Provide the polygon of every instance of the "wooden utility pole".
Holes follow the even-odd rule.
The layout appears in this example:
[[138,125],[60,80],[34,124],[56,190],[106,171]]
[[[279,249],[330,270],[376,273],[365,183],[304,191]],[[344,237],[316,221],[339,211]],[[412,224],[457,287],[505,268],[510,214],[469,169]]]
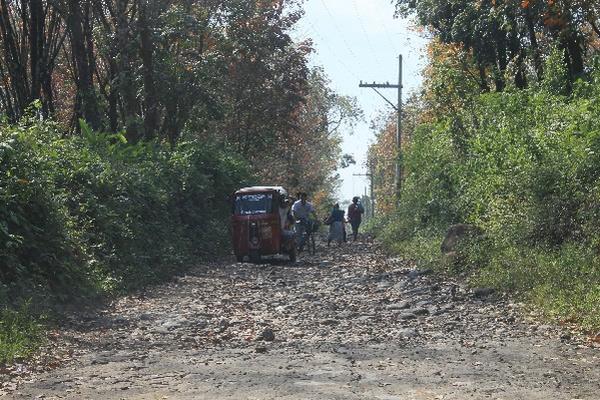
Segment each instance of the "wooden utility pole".
[[[389,82],[383,83],[371,83],[371,84],[360,82],[359,87],[364,88],[371,88],[397,111],[397,126],[396,143],[398,155],[397,156],[395,168],[395,181],[396,195],[399,197],[402,184],[402,103],[403,59],[402,55],[399,55],[399,73],[398,84],[390,84]],[[380,92],[376,89],[397,89],[398,91],[397,106],[389,100]]]
[[374,185],[374,173],[373,168],[371,165],[369,173],[363,174],[353,174],[353,176],[359,176],[368,177],[370,182],[370,210],[371,218],[374,218],[375,214],[375,206]]

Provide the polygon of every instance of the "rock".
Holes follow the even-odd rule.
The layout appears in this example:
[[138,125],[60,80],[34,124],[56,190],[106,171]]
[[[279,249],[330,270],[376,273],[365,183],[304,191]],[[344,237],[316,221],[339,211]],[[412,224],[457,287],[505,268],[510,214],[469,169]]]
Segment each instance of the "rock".
[[342,319],[347,319],[351,318],[356,315],[354,312],[346,310],[347,311],[343,311],[337,314],[337,318]]
[[432,305],[432,301],[430,300],[421,300],[423,301],[419,301],[415,304],[415,308],[426,308]]
[[225,318],[221,318],[219,321],[219,327],[223,328],[224,329],[228,328],[230,325],[230,321]]
[[187,319],[183,318],[179,318],[177,319],[173,319],[162,321],[161,326],[165,329],[170,331],[179,328],[183,325],[188,322]]
[[167,334],[171,331],[167,328],[162,326],[160,326],[153,328],[153,330],[151,331],[162,334]]
[[401,291],[405,289],[409,284],[410,283],[406,280],[403,280],[393,285],[393,289],[399,291]]
[[475,298],[479,298],[481,299],[486,298],[493,294],[496,290],[492,288],[476,288],[474,289],[473,290],[473,295]]
[[429,269],[422,270],[416,269],[412,269],[407,275],[408,278],[411,279],[415,279],[421,276],[427,275],[433,272],[433,270]]
[[402,310],[407,309],[410,307],[410,303],[406,301],[400,301],[402,302],[394,303],[390,304],[386,306],[386,309],[393,311],[396,310]]
[[306,300],[311,301],[317,300],[318,298],[315,294],[311,293],[305,293],[301,296]]
[[277,311],[279,313],[284,313],[286,310],[286,306],[282,305],[275,307],[275,311]]
[[422,316],[429,315],[430,313],[429,309],[425,308],[416,308],[409,311],[416,316]]
[[255,349],[256,353],[263,354],[267,352],[268,351],[267,347],[263,346],[257,346]]
[[535,325],[531,327],[534,331],[538,331],[547,332],[552,330],[552,326],[550,325],[543,325],[535,326]]
[[152,315],[147,313],[143,313],[139,315],[139,319],[142,321],[148,321],[153,319]]
[[256,340],[266,341],[270,342],[275,340],[275,335],[272,329],[268,328],[266,328],[257,336]]
[[444,239],[441,245],[441,252],[446,255],[455,254],[458,249],[460,243],[466,239],[475,237],[480,236],[483,232],[481,229],[473,225],[465,224],[458,224],[450,226],[448,230]]
[[450,304],[451,305],[446,305],[434,310],[435,309],[430,308],[430,313],[432,313],[434,315],[441,315],[448,312],[452,310],[453,306]]
[[417,317],[414,313],[410,312],[406,312],[399,315],[398,318],[402,320],[409,320],[416,319]]
[[406,339],[413,338],[419,336],[419,335],[416,329],[412,328],[406,328],[399,331],[398,332],[398,336],[401,338]]
[[126,324],[129,322],[128,319],[122,316],[116,316],[113,320],[112,322],[117,325],[121,325]]
[[386,289],[393,286],[393,284],[391,282],[387,281],[382,281],[377,284],[378,289]]
[[[204,319],[199,319],[195,321],[193,325],[197,328],[202,329],[207,327],[208,325],[208,321]],[[224,320],[221,320],[219,324],[221,326],[225,326],[220,324]],[[228,324],[227,326],[229,326]]]

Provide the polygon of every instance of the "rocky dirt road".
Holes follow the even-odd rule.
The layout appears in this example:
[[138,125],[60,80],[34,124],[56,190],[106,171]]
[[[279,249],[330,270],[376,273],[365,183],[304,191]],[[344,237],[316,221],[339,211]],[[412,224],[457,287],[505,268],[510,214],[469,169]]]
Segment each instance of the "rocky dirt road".
[[[39,373],[22,372],[20,380],[3,383],[6,399],[382,399],[600,399],[600,352],[555,327],[534,325],[520,306],[481,290],[473,292],[454,282],[445,281],[417,269],[404,260],[386,258],[372,245],[364,243],[337,249],[291,264],[282,261],[259,265],[226,262],[202,265],[174,282],[153,289],[143,296],[124,298],[99,315],[78,315],[53,342],[58,362],[54,371]],[[59,352],[64,348],[72,349],[68,355]]]

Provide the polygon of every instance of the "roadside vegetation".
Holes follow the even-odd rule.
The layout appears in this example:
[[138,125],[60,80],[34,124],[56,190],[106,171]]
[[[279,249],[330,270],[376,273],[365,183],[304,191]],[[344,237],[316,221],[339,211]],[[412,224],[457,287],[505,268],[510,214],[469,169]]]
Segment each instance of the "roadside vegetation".
[[[224,223],[229,212],[226,196],[250,177],[246,163],[226,150],[184,141],[173,147],[150,142],[127,143],[122,135],[93,133],[84,123],[81,135],[66,137],[53,123],[25,120],[20,124],[4,127],[0,132],[0,164],[6,173],[0,176],[1,195],[0,212],[0,254],[2,261],[0,276],[0,300],[3,305],[0,362],[19,354],[15,347],[21,347],[26,354],[31,349],[25,339],[38,331],[27,327],[36,325],[35,315],[43,312],[49,303],[93,300],[96,296],[140,288],[168,277],[198,258],[216,255],[227,247],[227,227]],[[27,302],[31,305],[25,310],[21,305]]]
[[32,315],[27,304],[23,304],[17,309],[5,309],[0,312],[0,359],[3,363],[7,361],[16,360],[21,360],[31,356],[44,341],[44,329],[39,315]]
[[340,154],[341,130],[350,129],[361,114],[354,100],[332,92],[323,70],[308,66],[311,42],[295,42],[290,34],[303,12],[299,2],[241,1],[232,0],[206,1],[85,0],[81,1],[16,1],[3,4],[0,22],[0,112],[3,118],[0,127],[0,364],[28,356],[43,337],[42,317],[55,304],[77,304],[103,296],[139,289],[167,278],[204,258],[219,256],[228,250],[229,197],[236,188],[248,184],[281,184],[291,191],[310,190],[319,203],[327,205],[338,182],[335,170],[352,159]]
[[[388,166],[398,157],[391,149],[395,133],[393,124],[382,122],[377,142],[370,149],[370,160],[376,171],[376,195],[382,213],[373,228],[389,249],[415,259],[423,265],[466,276],[472,285],[490,287],[513,293],[537,306],[550,318],[579,325],[595,334],[600,328],[600,231],[598,224],[600,213],[600,69],[597,52],[600,32],[596,29],[600,16],[596,5],[587,2],[526,2],[482,4],[477,8],[459,2],[455,8],[431,6],[430,2],[399,2],[399,13],[414,15],[433,37],[423,89],[410,98],[405,107],[406,131],[402,159],[405,175],[399,203],[393,202],[393,176]],[[474,225],[482,230],[481,235],[462,243],[456,255],[442,256],[440,246],[449,227],[459,223]]]

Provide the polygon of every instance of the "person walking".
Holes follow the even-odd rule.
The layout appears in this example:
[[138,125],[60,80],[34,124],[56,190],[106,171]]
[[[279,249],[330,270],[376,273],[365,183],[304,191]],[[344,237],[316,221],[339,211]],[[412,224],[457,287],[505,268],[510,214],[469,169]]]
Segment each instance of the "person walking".
[[344,238],[344,211],[340,209],[339,204],[335,203],[331,212],[331,213],[327,219],[327,221],[329,224],[329,234],[327,244],[327,246],[330,246],[331,241],[337,241],[340,246]]
[[348,208],[347,214],[348,216],[348,220],[351,224],[353,236],[353,241],[356,241],[357,239],[359,228],[362,221],[362,215],[364,212],[364,208],[360,202],[360,198],[356,196],[352,198],[352,202]]
[[309,202],[307,193],[303,192],[298,193],[298,199],[292,206],[292,215],[295,221],[295,229],[297,240],[297,245],[299,250],[302,251],[305,243],[305,232],[313,228],[313,223],[316,219],[316,212],[314,206]]

